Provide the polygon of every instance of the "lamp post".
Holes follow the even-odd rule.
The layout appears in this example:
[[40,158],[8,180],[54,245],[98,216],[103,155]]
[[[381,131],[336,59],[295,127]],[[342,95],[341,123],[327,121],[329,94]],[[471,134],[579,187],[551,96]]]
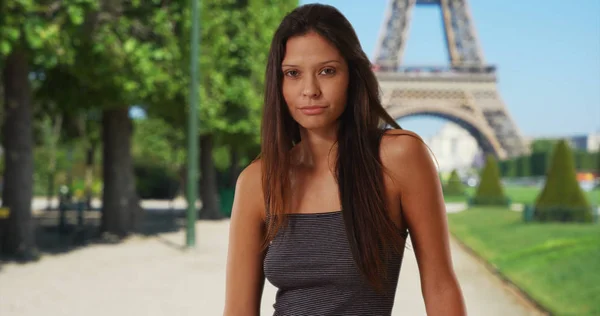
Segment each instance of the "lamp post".
[[190,69],[191,76],[190,85],[188,127],[188,150],[187,201],[187,210],[186,245],[189,248],[194,247],[196,239],[195,234],[195,224],[197,215],[196,206],[198,181],[197,183],[198,158],[198,144],[197,140],[198,130],[198,75],[199,77],[198,62],[199,30],[199,0],[191,0],[192,19]]

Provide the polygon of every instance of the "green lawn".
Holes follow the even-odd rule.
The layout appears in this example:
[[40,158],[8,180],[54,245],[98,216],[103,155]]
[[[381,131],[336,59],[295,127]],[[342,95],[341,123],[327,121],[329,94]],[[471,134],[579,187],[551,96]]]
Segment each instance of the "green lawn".
[[[540,192],[541,189],[535,187],[519,186],[505,186],[506,193],[511,199],[511,203],[525,204],[529,204],[533,203]],[[600,204],[600,189],[596,189],[586,193],[590,202],[591,203],[596,205]],[[445,198],[446,202],[462,202],[466,201],[467,197],[460,197],[446,196]],[[471,196],[474,195],[476,188],[467,188],[467,195]]]
[[474,208],[462,212],[448,215],[450,229],[453,234],[496,268],[501,273],[526,292],[554,315],[600,315],[600,224],[553,224],[525,223],[521,221],[521,213],[499,208]]

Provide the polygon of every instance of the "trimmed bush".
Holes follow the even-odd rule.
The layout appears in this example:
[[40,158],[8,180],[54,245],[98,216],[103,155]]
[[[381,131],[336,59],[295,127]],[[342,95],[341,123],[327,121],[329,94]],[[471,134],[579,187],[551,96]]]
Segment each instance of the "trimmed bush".
[[456,170],[453,170],[450,175],[448,180],[443,188],[444,195],[447,196],[464,196],[465,194],[465,188]]
[[577,180],[575,168],[574,157],[569,145],[565,140],[561,140],[555,146],[550,165],[547,173],[545,186],[535,201],[534,220],[541,221],[556,221],[567,222],[571,221],[582,222],[591,222],[593,218],[591,206]]
[[473,198],[470,202],[471,205],[507,206],[510,204],[510,199],[506,196],[500,180],[500,175],[497,162],[494,156],[489,153],[486,158],[486,163],[481,174],[479,185]]

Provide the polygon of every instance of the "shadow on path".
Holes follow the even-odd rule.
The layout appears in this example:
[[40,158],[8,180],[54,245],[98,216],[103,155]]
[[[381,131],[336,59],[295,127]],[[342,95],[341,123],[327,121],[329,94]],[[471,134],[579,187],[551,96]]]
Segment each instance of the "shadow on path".
[[[22,258],[0,256],[0,272],[4,263],[11,262],[21,263],[36,262],[41,256],[50,255],[59,255],[74,251],[91,245],[102,244],[119,244],[124,240],[113,235],[100,233],[101,213],[98,209],[84,211],[83,224],[78,225],[78,216],[77,211],[66,211],[66,224],[62,232],[59,226],[59,212],[55,210],[45,210],[37,212],[34,216],[34,236],[37,249],[32,255]],[[138,229],[133,235],[144,237],[156,236],[159,241],[171,247],[182,250],[182,246],[161,237],[160,234],[175,232],[185,228],[186,209],[158,209],[146,208]]]

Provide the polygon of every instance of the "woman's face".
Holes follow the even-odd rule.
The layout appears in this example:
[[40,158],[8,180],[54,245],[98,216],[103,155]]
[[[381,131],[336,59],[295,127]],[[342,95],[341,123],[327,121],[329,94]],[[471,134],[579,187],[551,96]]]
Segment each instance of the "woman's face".
[[334,126],[345,108],[347,100],[347,92],[349,77],[347,63],[335,47],[322,37],[314,32],[310,32],[305,35],[293,37],[288,40],[286,46],[286,53],[282,62],[283,80],[283,95],[288,107],[289,111],[296,122],[306,129],[320,129]]

